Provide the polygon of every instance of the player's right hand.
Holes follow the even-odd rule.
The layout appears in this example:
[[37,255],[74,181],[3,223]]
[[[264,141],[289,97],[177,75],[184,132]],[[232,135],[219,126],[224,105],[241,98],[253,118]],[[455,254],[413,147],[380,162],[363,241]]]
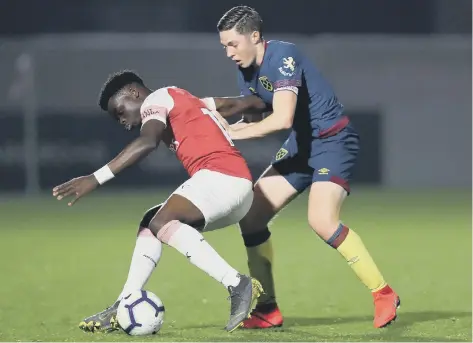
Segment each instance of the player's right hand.
[[60,200],[68,196],[74,196],[72,200],[67,204],[70,206],[74,205],[75,202],[83,196],[89,193],[100,185],[94,175],[87,175],[89,176],[84,176],[73,179],[67,182],[57,186],[53,188],[53,196]]

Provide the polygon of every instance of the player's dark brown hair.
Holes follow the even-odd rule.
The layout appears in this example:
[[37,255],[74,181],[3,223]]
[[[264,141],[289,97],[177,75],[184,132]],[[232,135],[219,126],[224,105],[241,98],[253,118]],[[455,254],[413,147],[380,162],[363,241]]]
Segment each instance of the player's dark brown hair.
[[240,34],[244,34],[251,33],[255,31],[259,31],[261,36],[263,36],[262,27],[263,22],[258,12],[254,9],[248,6],[237,6],[232,8],[224,14],[217,24],[217,28],[219,32],[230,30],[234,28]]
[[124,70],[110,75],[109,77],[102,87],[99,97],[99,105],[103,111],[108,111],[108,103],[110,98],[125,88],[125,86],[129,85],[133,83],[137,83],[144,86],[143,80],[134,72],[129,70]]

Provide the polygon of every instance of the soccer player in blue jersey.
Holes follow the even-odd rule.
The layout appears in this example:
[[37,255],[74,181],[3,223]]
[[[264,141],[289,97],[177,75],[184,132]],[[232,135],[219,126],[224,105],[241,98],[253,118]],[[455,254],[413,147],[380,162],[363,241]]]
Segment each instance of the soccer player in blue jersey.
[[276,301],[272,271],[272,250],[268,223],[278,212],[299,194],[309,187],[308,222],[318,236],[342,255],[361,281],[372,293],[374,301],[374,326],[378,328],[386,326],[396,318],[401,299],[386,282],[357,233],[341,222],[339,215],[343,203],[350,190],[349,185],[359,148],[359,138],[332,88],[312,62],[293,44],[276,40],[265,41],[262,34],[262,19],[254,9],[244,6],[231,8],[218,22],[220,40],[228,57],[237,64],[238,82],[242,97],[204,98],[205,102],[224,117],[250,111],[254,113],[268,111],[273,113],[258,122],[241,122],[231,125],[221,118],[233,140],[251,139],[265,136],[284,129],[292,129],[289,137],[274,157],[270,165],[255,184],[255,197],[251,209],[239,224],[247,251],[250,274],[261,282],[265,291],[251,317],[243,323],[245,328],[268,328],[283,325],[283,318]]

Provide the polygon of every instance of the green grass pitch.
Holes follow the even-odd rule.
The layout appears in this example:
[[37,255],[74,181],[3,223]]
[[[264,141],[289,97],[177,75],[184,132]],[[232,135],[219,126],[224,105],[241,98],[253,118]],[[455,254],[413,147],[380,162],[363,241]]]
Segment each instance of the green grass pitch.
[[[101,310],[115,300],[126,278],[138,223],[145,209],[165,199],[168,193],[108,193],[103,188],[71,208],[51,197],[29,199],[2,197],[0,204],[0,341],[472,341],[472,317],[471,192],[429,191],[417,192],[358,189],[348,199],[342,215],[344,222],[360,234],[387,280],[401,296],[402,304],[397,322],[385,329],[373,329],[372,324],[372,298],[340,256],[316,237],[307,224],[307,197],[303,196],[282,212],[272,226],[275,254],[275,274],[278,298],[286,320],[283,328],[270,331],[238,331],[230,335],[224,331],[229,309],[226,290],[169,247],[165,247],[161,261],[146,288],[160,296],[166,305],[165,324],[156,336],[133,338],[122,333],[104,334],[85,334],[76,327],[82,318]],[[237,227],[206,234],[207,239],[237,269],[247,272],[245,251]]]

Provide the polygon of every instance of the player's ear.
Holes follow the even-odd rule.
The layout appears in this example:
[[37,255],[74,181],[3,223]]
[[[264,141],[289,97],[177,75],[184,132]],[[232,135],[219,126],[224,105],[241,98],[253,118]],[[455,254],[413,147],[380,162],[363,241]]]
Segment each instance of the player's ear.
[[130,92],[134,98],[138,98],[139,97],[139,93],[134,87],[130,87]]
[[261,38],[260,33],[261,32],[255,31],[253,32],[252,32],[251,36],[251,40],[253,44],[255,44],[259,43],[259,42]]

